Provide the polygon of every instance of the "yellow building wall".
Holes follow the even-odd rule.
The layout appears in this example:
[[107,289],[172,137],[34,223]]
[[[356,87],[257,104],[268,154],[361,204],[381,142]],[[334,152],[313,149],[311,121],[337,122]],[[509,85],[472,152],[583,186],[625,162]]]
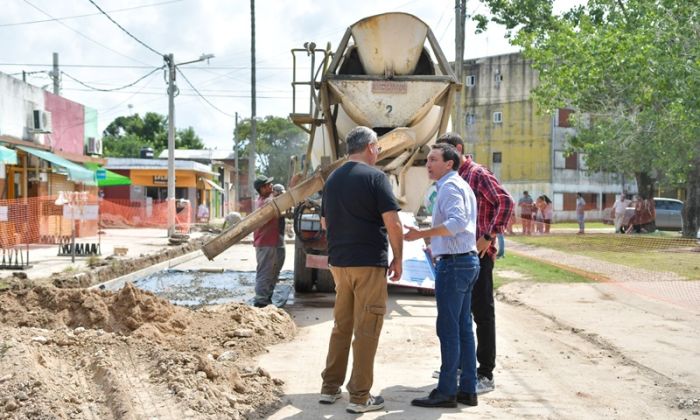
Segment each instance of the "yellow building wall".
[[[485,105],[477,105],[465,111],[474,114],[473,123],[468,126],[466,135],[467,145],[466,149],[474,154],[475,161],[490,168],[502,182],[551,182],[551,117],[536,114],[533,101],[524,101]],[[502,122],[494,122],[494,112],[501,112]],[[497,151],[501,153],[501,163],[494,162],[494,155]]]

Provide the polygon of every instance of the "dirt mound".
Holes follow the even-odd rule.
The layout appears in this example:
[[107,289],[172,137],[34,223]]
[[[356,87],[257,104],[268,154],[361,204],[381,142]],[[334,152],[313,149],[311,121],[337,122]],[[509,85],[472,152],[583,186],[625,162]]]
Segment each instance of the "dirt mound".
[[259,309],[241,304],[232,304],[193,311],[179,307],[128,284],[118,293],[88,290],[41,287],[0,294],[0,419],[11,418],[116,418],[123,419],[156,418],[169,419],[192,418],[260,418],[277,405],[282,383],[257,366],[252,358],[269,344],[292,338],[296,327],[287,313],[274,307]]
[[149,292],[141,290],[128,284],[117,293],[104,292],[81,289],[59,289],[52,287],[36,287],[31,289],[18,291],[0,296],[0,322],[10,326],[49,328],[58,328],[65,327],[74,328],[81,327],[125,334],[129,334],[147,324],[163,332],[171,332],[182,331],[190,321],[188,311],[173,305]]

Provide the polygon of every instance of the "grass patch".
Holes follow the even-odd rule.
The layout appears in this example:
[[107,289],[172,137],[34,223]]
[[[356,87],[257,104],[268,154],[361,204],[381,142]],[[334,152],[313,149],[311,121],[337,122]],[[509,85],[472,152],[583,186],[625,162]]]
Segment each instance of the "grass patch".
[[[579,227],[578,222],[558,222],[551,225],[551,230],[562,229],[578,229]],[[612,231],[614,231],[614,226],[605,224],[601,222],[585,222],[585,229],[597,229],[608,228]]]
[[674,233],[663,232],[645,235],[625,235],[603,234],[569,235],[525,236],[509,236],[509,239],[524,244],[552,249],[568,253],[581,255],[631,267],[660,272],[672,272],[685,279],[692,280],[700,280],[700,254],[697,250],[698,246],[695,240],[682,238]]
[[7,281],[3,280],[0,279],[0,291],[7,289],[10,287],[9,283]]
[[532,259],[512,254],[506,253],[506,257],[497,260],[494,269],[494,288],[498,288],[504,284],[515,281],[530,281],[544,283],[567,283],[588,282],[589,280],[582,276]]

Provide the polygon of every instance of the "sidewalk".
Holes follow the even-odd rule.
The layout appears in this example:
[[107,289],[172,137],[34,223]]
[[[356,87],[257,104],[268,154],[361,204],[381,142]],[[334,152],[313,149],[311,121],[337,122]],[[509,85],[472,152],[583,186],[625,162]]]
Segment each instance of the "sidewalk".
[[[173,248],[168,241],[166,229],[144,228],[133,228],[131,229],[103,229],[104,234],[97,236],[76,238],[76,243],[100,243],[101,254],[97,257],[101,259],[112,256],[118,261],[128,260],[142,256],[156,254],[165,249]],[[29,244],[29,260],[30,268],[23,270],[0,270],[0,279],[5,279],[13,276],[13,272],[25,273],[30,280],[47,279],[54,273],[58,273],[66,271],[73,271],[77,272],[89,270],[88,260],[95,257],[85,256],[75,256],[75,264],[71,260],[71,256],[58,256],[59,244]],[[114,256],[114,247],[124,247],[128,248],[126,255],[122,256]],[[193,232],[189,234],[191,240],[203,236],[204,232]],[[22,252],[26,260],[26,248],[22,247]]]
[[587,256],[563,252],[543,247],[530,246],[513,241],[507,240],[506,245],[507,252],[512,252],[557,266],[568,267],[601,276],[603,281],[634,292],[640,295],[690,308],[696,308],[700,306],[700,281],[687,280],[671,272],[652,271],[622,264],[609,262]]

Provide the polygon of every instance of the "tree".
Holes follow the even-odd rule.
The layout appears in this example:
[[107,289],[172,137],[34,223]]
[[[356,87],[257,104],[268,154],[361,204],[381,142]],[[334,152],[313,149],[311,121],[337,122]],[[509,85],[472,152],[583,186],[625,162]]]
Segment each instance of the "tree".
[[[256,168],[258,173],[274,177],[280,183],[287,183],[289,179],[290,158],[305,153],[308,140],[305,133],[286,118],[267,116],[257,120],[257,136],[256,149],[257,153]],[[238,156],[245,159],[248,155],[248,148],[251,124],[249,118],[239,123],[235,134],[237,139],[245,139],[237,142]]]
[[[150,147],[154,149],[154,156],[159,155],[163,150],[167,149],[168,133],[167,118],[157,113],[149,112],[142,117],[138,114],[117,117],[114,121],[107,126],[103,133],[103,144],[105,156],[118,157],[138,157],[142,147]],[[193,149],[204,149],[204,144],[191,126],[185,129],[176,131],[176,148]]]
[[204,145],[200,137],[197,135],[192,127],[187,128],[182,130],[178,130],[176,136],[176,148],[181,149],[203,149]]
[[[700,66],[700,11],[696,2],[664,0],[591,0],[560,15],[553,15],[552,0],[482,0],[494,14],[491,20],[507,27],[513,44],[523,47],[525,57],[532,60],[533,66],[539,73],[540,84],[533,93],[536,101],[543,112],[549,113],[561,107],[568,107],[577,111],[573,122],[578,133],[569,141],[573,149],[586,152],[588,169],[595,171],[610,171],[632,174],[636,177],[640,193],[650,197],[659,176],[666,182],[686,189],[687,195],[684,217],[684,236],[695,236],[700,220]],[[483,16],[476,16],[481,31],[489,20]]]

